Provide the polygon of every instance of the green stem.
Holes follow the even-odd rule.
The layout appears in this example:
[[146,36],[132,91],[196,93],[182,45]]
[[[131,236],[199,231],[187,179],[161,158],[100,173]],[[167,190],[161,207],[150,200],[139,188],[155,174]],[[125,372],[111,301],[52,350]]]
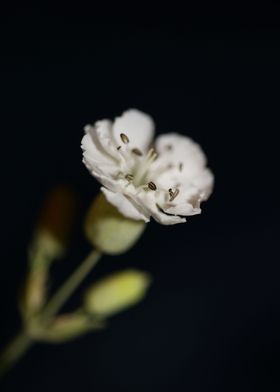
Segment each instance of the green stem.
[[[84,260],[68,279],[58,290],[46,305],[38,320],[44,323],[50,322],[67,300],[94,266],[96,265],[102,254],[95,250],[93,250]],[[23,330],[11,341],[0,355],[0,376],[2,375],[14,365],[28,349],[32,345],[33,341],[32,336],[29,336],[27,332]]]
[[60,309],[90,271],[98,262],[102,255],[99,251],[93,250],[79,266],[74,272],[58,290],[50,300],[46,306],[42,314],[42,319],[45,321],[49,321]]
[[2,375],[12,367],[30,347],[32,344],[32,340],[25,331],[22,331],[9,343],[1,354],[0,357],[0,376]]

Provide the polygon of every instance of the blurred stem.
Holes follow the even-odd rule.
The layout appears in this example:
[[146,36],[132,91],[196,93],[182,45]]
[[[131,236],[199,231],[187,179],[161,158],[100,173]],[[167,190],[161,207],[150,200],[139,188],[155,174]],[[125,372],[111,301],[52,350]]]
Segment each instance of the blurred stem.
[[0,356],[0,376],[2,375],[17,362],[30,347],[32,344],[32,340],[25,331],[23,331],[17,335],[6,347],[3,351]]
[[[91,270],[98,262],[102,255],[99,251],[93,250],[84,260],[66,281],[58,290],[46,305],[41,314],[36,317],[37,322],[42,324],[43,326],[52,321],[52,319],[57,313]],[[0,376],[2,375],[14,365],[28,349],[32,345],[33,341],[32,335],[28,334],[28,323],[25,331],[24,330],[17,335],[6,347],[0,355]]]
[[58,290],[50,300],[43,311],[41,317],[45,323],[53,318],[70,296],[80,284],[90,271],[98,262],[102,255],[99,251],[93,250],[84,260],[68,279]]

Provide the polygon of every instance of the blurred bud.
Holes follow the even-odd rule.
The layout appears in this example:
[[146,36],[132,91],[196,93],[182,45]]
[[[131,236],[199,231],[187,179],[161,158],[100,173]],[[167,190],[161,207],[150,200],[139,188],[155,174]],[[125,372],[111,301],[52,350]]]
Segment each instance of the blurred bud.
[[92,286],[86,293],[84,302],[86,310],[94,315],[102,317],[110,316],[127,308],[141,301],[145,295],[151,281],[150,277],[147,273],[136,270],[127,270],[120,272],[118,272],[108,277],[103,279]]
[[51,259],[62,257],[68,243],[73,226],[74,220],[77,210],[77,201],[76,194],[71,190],[65,187],[58,187],[51,192],[43,205],[35,231],[34,239],[31,248],[31,252],[35,253],[39,251],[44,253],[45,256]]
[[20,298],[20,307],[24,320],[27,321],[39,311],[40,311],[46,301],[48,273],[50,262],[63,255],[70,237],[77,208],[77,202],[76,195],[69,189],[60,186],[51,192],[43,205],[34,233],[34,237],[29,250],[29,268],[24,287],[24,291]]
[[76,338],[89,331],[95,329],[101,329],[104,325],[101,321],[91,320],[87,315],[83,313],[76,312],[57,316],[53,321],[48,327],[41,326],[40,324],[33,323],[30,328],[29,333],[35,340],[57,343],[65,342],[72,339]]
[[120,214],[114,206],[108,203],[104,195],[100,193],[93,202],[87,214],[85,221],[85,234],[88,240],[99,250],[104,253],[111,254],[113,255],[123,253],[133,246],[143,232],[146,226],[145,222],[129,219]]

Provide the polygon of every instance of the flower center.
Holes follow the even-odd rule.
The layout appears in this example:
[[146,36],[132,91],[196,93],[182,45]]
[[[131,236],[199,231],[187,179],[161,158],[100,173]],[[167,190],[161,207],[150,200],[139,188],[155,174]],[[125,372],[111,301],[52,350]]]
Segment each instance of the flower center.
[[138,187],[147,183],[147,175],[149,171],[151,165],[157,157],[157,154],[153,148],[148,151],[148,152],[144,159],[139,161],[135,166],[133,176],[134,176],[133,180],[134,186]]
[[[155,192],[158,188],[157,185],[152,181],[150,177],[151,167],[152,163],[154,162],[158,155],[152,147],[144,157],[142,151],[137,148],[128,149],[128,145],[130,141],[126,134],[120,133],[120,138],[125,148],[122,149],[122,146],[118,146],[117,149],[121,154],[131,168],[125,175],[123,172],[119,173],[122,177],[123,175],[128,182],[128,184],[131,183],[137,188],[143,188],[147,190],[149,189]],[[179,193],[179,189],[177,187],[168,189],[169,201],[171,202],[177,197]],[[154,174],[156,176],[172,168],[172,165],[168,164],[162,167],[158,167]],[[183,164],[181,162],[179,165],[179,171],[182,171]]]

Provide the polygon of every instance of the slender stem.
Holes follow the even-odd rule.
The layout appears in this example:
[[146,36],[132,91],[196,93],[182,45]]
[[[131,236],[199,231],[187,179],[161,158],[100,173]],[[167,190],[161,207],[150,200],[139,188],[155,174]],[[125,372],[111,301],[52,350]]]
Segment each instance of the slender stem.
[[0,357],[0,376],[4,374],[11,367],[17,362],[30,347],[32,344],[32,339],[27,335],[25,331],[22,331],[9,343],[1,354]]
[[[94,266],[96,265],[102,254],[95,250],[90,253],[62,286],[58,290],[50,300],[41,314],[39,321],[47,323],[51,321],[52,317],[54,317],[67,300]],[[33,341],[32,336],[29,336],[27,331],[23,330],[11,341],[0,355],[0,376],[4,374],[7,370],[15,364],[28,349],[32,345]]]
[[58,290],[50,300],[46,306],[42,314],[42,320],[46,321],[50,320],[60,309],[86,276],[95,265],[96,265],[102,254],[94,249],[80,265],[62,286]]

